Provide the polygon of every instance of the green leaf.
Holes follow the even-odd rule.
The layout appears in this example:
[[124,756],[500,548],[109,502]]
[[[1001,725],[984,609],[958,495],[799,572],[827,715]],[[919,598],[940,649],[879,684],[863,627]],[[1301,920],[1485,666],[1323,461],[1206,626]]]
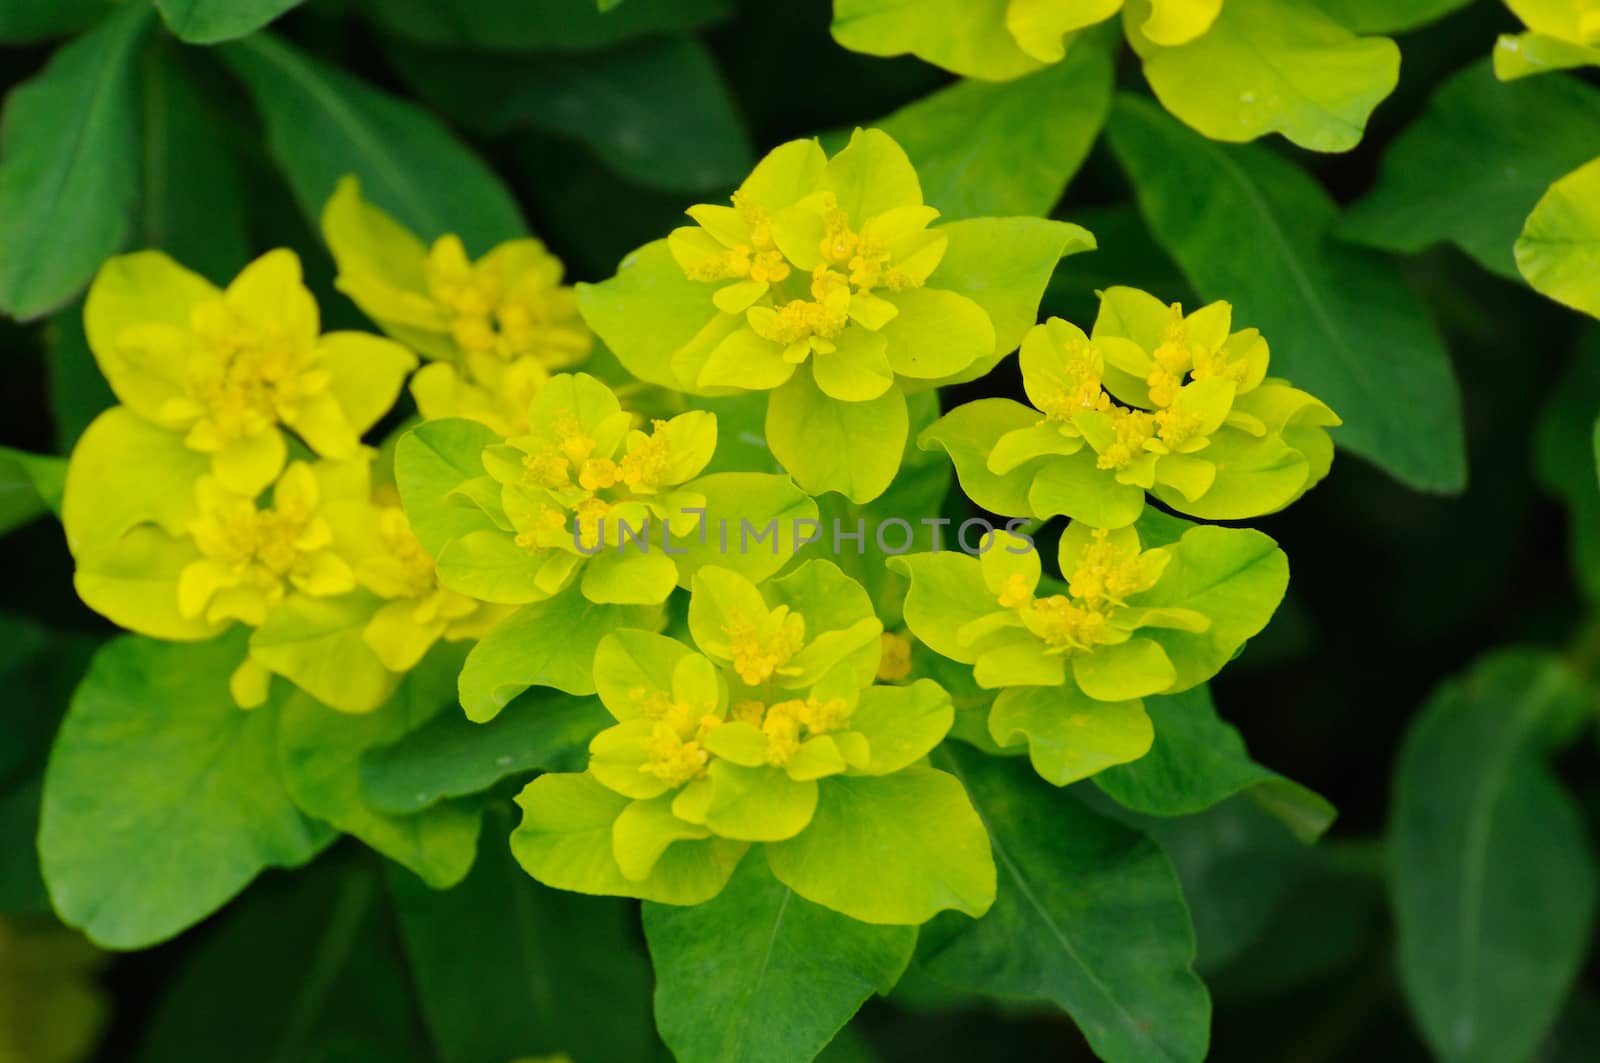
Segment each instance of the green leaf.
[[1143,59],[1145,76],[1158,99],[1183,122],[1212,140],[1243,143],[1276,131],[1300,147],[1322,152],[1345,152],[1359,144],[1370,114],[1398,83],[1400,52],[1392,41],[1381,38],[1359,38],[1318,10],[1313,0],[1274,0],[1270,3],[1225,3],[1208,32],[1178,47],[1160,47],[1134,28],[1150,5],[1145,1],[1127,9],[1130,42]]
[[656,629],[657,607],[602,605],[587,601],[576,583],[554,597],[522,607],[491,629],[469,654],[459,676],[459,697],[468,718],[478,723],[490,720],[521,692],[532,686],[553,687],[571,694],[585,695],[595,693],[592,669],[594,652],[601,639],[613,630],[632,627]]
[[496,243],[522,235],[525,230],[516,203],[494,173],[435,118],[409,102],[393,97],[342,71],[313,60],[267,32],[224,47],[221,54],[244,81],[266,124],[268,145],[308,220],[315,226],[339,178],[351,173],[360,178],[363,196],[428,241],[446,233],[457,233],[472,254],[483,253]]
[[751,1060],[810,1063],[870,995],[889,992],[909,962],[918,935],[915,928],[863,924],[804,900],[774,878],[759,853],[749,853],[719,896],[702,905],[682,908],[646,902],[642,918],[656,975],[656,1020],[664,1040],[682,1063]]
[[51,418],[54,424],[56,448],[60,453],[69,453],[90,423],[101,413],[116,404],[117,400],[88,347],[83,326],[83,302],[80,298],[48,319],[45,326],[48,391]]
[[23,525],[48,512],[59,513],[66,472],[66,459],[32,454],[7,447],[0,447],[0,534]]
[[357,1060],[391,1063],[436,1063],[417,1012],[411,984],[376,866],[332,859],[320,861],[303,873],[265,880],[202,932],[150,988],[157,993],[140,1025],[135,1063],[171,1063],[175,1060],[229,1060],[239,1063]]
[[115,0],[10,0],[0,8],[0,41],[11,43],[23,43],[76,32],[88,26],[112,10]]
[[626,6],[602,14],[590,0],[541,0],[537,4],[518,0],[478,0],[472,4],[442,7],[432,0],[362,0],[363,11],[387,29],[421,43],[464,47],[476,50],[510,52],[554,50],[589,51],[645,36],[699,28],[725,18],[731,11],[731,0],[631,0]]
[[473,531],[494,529],[494,523],[471,499],[455,492],[464,482],[486,475],[481,454],[486,447],[502,442],[491,429],[477,421],[454,418],[424,422],[400,437],[396,445],[394,463],[396,481],[410,526],[423,547],[436,558],[448,543]]
[[828,397],[817,387],[808,368],[802,367],[788,382],[770,394],[765,426],[768,443],[774,455],[807,493],[839,492],[855,503],[865,503],[884,493],[896,475],[910,429],[905,395],[893,387],[878,398],[862,402],[841,402]]
[[679,585],[688,588],[696,571],[707,565],[731,569],[759,584],[780,570],[799,548],[799,540],[818,518],[818,504],[784,475],[749,473],[721,473],[701,477],[684,486],[687,491],[704,496],[701,528],[680,539],[673,536],[671,550],[675,554]]
[[886,776],[835,776],[820,781],[818,805],[809,826],[795,838],[765,845],[772,873],[802,897],[865,922],[914,926],[949,908],[975,917],[988,909],[994,898],[995,880],[988,839],[959,782],[951,774],[918,765]]
[[1219,718],[1207,686],[1201,686],[1181,694],[1145,698],[1144,706],[1155,726],[1155,744],[1145,756],[1132,763],[1109,768],[1094,776],[1095,785],[1127,808],[1150,815],[1181,816],[1199,813],[1242,791],[1277,816],[1304,842],[1314,842],[1331,824],[1336,814],[1332,805],[1312,791],[1252,761],[1237,729]]
[[1190,134],[1151,105],[1128,95],[1115,102],[1108,135],[1114,152],[1134,182],[1141,211],[1203,298],[1232,301],[1236,326],[1258,327],[1273,349],[1272,370],[1330,405],[1345,421],[1333,434],[1339,445],[1373,461],[1411,488],[1459,492],[1465,484],[1466,462],[1458,392],[1444,343],[1394,267],[1373,253],[1331,242],[1326,235],[1337,208],[1313,179],[1283,159],[1259,147],[1225,148]]
[[1000,81],[1012,79],[1037,69],[1043,64],[1023,52],[1004,24],[1008,0],[835,0],[831,34],[843,47],[875,56],[895,56],[909,53],[961,75]]
[[965,80],[903,107],[876,124],[901,144],[917,170],[925,202],[939,209],[944,220],[986,216],[1047,215],[1061,198],[1067,184],[1085,160],[1104,123],[1109,108],[1113,76],[1110,42],[1102,38],[1074,43],[1065,60],[1018,80],[998,83]]
[[242,632],[207,643],[176,644],[123,635],[97,653],[56,739],[46,774],[39,842],[42,869],[58,914],[98,943],[111,948],[139,948],[161,941],[191,926],[227,902],[265,868],[299,866],[316,854],[333,836],[326,826],[306,818],[291,800],[279,772],[276,749],[281,713],[275,702],[249,713],[236,708],[228,689],[228,677],[245,655]]
[[156,0],[156,5],[171,32],[188,44],[209,45],[245,36],[268,24],[304,0]]
[[989,831],[1000,873],[996,902],[989,914],[972,924],[947,917],[924,930],[928,945],[923,962],[929,974],[950,986],[1008,1000],[1047,1001],[1069,1012],[1098,1057],[1106,1061],[1199,1060],[1206,1054],[1211,1005],[1204,985],[1193,972],[1195,938],[1176,874],[1159,848],[1139,834],[1091,812],[1071,792],[1056,790],[1014,759],[992,758],[950,743],[934,760],[961,777]]
[[595,699],[573,697],[546,691],[530,691],[503,713],[487,723],[473,723],[457,712],[445,712],[393,743],[372,747],[362,755],[361,770],[363,796],[374,809],[392,815],[405,815],[426,809],[445,799],[480,793],[508,775],[539,771],[580,770],[585,766],[588,741],[613,721]]
[[1406,735],[1397,767],[1389,843],[1402,979],[1414,1013],[1433,1051],[1446,1061],[1509,1061],[1529,1058],[1555,1017],[1584,960],[1594,923],[1597,873],[1591,842],[1579,809],[1542,759],[1594,710],[1594,697],[1560,659],[1541,651],[1504,651],[1480,660],[1466,677],[1445,682],[1430,698]]
[[11,92],[6,99],[0,135],[0,309],[19,319],[37,318],[68,301],[86,285],[102,261],[122,247],[128,233],[130,208],[137,193],[137,119],[135,56],[150,23],[150,11],[141,3],[126,3],[112,18],[59,50],[44,71]]
[[588,145],[615,173],[643,185],[677,191],[722,190],[737,184],[755,164],[749,137],[710,51],[695,38],[684,36],[645,41],[619,49],[581,57],[548,56],[533,65],[514,57],[400,47],[395,50],[399,70],[425,98],[470,129],[500,136],[525,127],[575,139]]
[[1600,157],[1555,181],[1536,204],[1513,248],[1518,269],[1535,289],[1559,303],[1600,319],[1600,204]]
[[220,117],[208,99],[209,86],[192,73],[180,49],[168,43],[147,52],[142,72],[142,190],[135,242],[139,247],[164,250],[180,263],[222,286],[231,280],[251,258],[239,168],[228,146]]
[[1417,252],[1442,241],[1453,243],[1490,271],[1509,278],[1518,278],[1512,249],[1528,215],[1552,182],[1600,153],[1600,91],[1575,78],[1558,74],[1506,84],[1497,80],[1487,59],[1454,75],[1439,88],[1420,117],[1403,131],[1385,152],[1374,190],[1350,207],[1336,232],[1343,238],[1391,251]]
[[[576,1063],[604,1063],[651,1058],[655,1045],[650,1019],[650,968],[638,938],[634,913],[626,902],[553,890],[531,881],[515,863],[506,841],[511,819],[498,808],[486,817],[482,854],[469,876],[453,890],[436,891],[391,867],[388,882],[421,1005],[442,1063],[504,1063],[513,1059],[560,1052]],[[603,1020],[594,1008],[597,999],[605,1000]]]
[[457,884],[472,866],[481,814],[464,802],[442,803],[410,816],[391,816],[368,803],[362,790],[361,763],[366,750],[388,744],[419,728],[441,711],[452,711],[450,685],[461,657],[458,648],[447,646],[435,650],[404,681],[392,700],[366,716],[339,713],[296,691],[284,703],[278,750],[284,781],[299,808],[358,838],[382,854],[406,866],[435,889]]

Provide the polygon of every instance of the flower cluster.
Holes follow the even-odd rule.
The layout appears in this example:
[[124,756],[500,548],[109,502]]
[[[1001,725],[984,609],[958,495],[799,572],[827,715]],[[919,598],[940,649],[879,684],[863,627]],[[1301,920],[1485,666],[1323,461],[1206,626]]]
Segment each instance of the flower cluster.
[[1246,520],[1282,509],[1324,478],[1332,462],[1332,444],[1326,428],[1340,423],[1337,416],[1315,397],[1268,376],[1269,346],[1254,328],[1231,333],[1231,307],[1219,301],[1188,314],[1135,289],[1113,288],[1104,292],[1092,336],[1056,317],[1034,328],[1024,340],[1020,357],[1025,389],[1033,408],[1007,399],[987,399],[957,408],[923,434],[923,446],[940,446],[950,454],[967,494],[987,509],[1044,518],[1061,514],[1102,527],[1123,527],[1139,517],[1147,491],[1178,512],[1209,520]]
[[[995,872],[986,835],[958,780],[921,762],[949,731],[954,713],[949,695],[930,679],[900,686],[877,685],[882,627],[864,590],[829,562],[813,560],[760,588],[735,572],[711,566],[696,574],[687,614],[697,651],[674,639],[643,631],[621,630],[601,642],[594,663],[600,699],[617,722],[593,738],[585,773],[544,775],[528,785],[519,799],[526,817],[511,841],[517,857],[532,876],[559,888],[685,904],[700,903],[718,894],[751,844],[761,844],[773,874],[802,897],[865,922],[914,925],[951,906],[979,916],[994,898]],[[919,845],[873,851],[874,831],[917,838]],[[871,861],[870,889],[861,870]]]
[[[787,143],[766,156],[726,204],[693,206],[688,225],[630,255],[610,281],[564,288],[560,264],[534,239],[509,240],[474,261],[454,235],[425,244],[342,181],[322,217],[342,289],[392,338],[320,330],[317,307],[290,252],[268,253],[223,291],[153,252],[112,259],[86,304],[88,340],[121,403],[90,426],[71,459],[62,511],[83,600],[127,629],[165,640],[209,640],[240,624],[251,632],[230,686],[241,707],[265,704],[275,674],[335,709],[366,713],[393,699],[392,735],[414,726],[398,684],[440,639],[472,642],[456,680],[466,716],[481,723],[536,686],[599,699],[613,723],[588,732],[585,770],[540,774],[524,787],[512,849],[530,875],[556,888],[689,905],[715,898],[756,845],[772,876],[806,900],[867,924],[916,925],[947,909],[981,917],[996,898],[989,837],[959,778],[933,766],[957,713],[923,651],[969,667],[988,708],[986,744],[1026,747],[1039,774],[1060,785],[1145,754],[1153,736],[1141,699],[1205,683],[1269,620],[1288,582],[1285,556],[1260,532],[1199,526],[1146,509],[1146,496],[1189,516],[1232,521],[1285,507],[1329,472],[1331,410],[1268,374],[1268,345],[1217,302],[1189,314],[1129,288],[1107,290],[1091,335],[1057,318],[1036,325],[1044,285],[1062,254],[1094,246],[1081,228],[1039,219],[975,219],[940,225],[904,152],[882,131],[859,131],[831,158],[815,140]],[[972,500],[1015,521],[1070,516],[1050,577],[1026,535],[991,532],[978,556],[936,550],[891,559],[904,583],[873,572],[846,575],[821,548],[821,502],[882,526],[913,517],[867,507],[898,478],[911,430],[910,393],[982,375],[1018,348],[1028,404],[996,398],[918,417],[922,448],[946,451]],[[1173,2],[1145,15],[1142,33],[1200,33],[1217,13]],[[1076,28],[1043,6],[1013,2],[1014,30],[1035,44]],[[421,414],[377,450],[362,441],[393,405],[422,356],[409,390]],[[632,379],[605,357],[576,373],[599,336]],[[749,429],[750,403],[765,403],[765,439]],[[913,456],[921,474],[949,477],[941,460]]]
[[493,609],[440,587],[392,489],[374,481],[374,453],[360,438],[389,408],[416,358],[394,342],[355,332],[319,333],[318,312],[293,253],[275,250],[248,266],[224,292],[156,252],[110,259],[92,286],[85,309],[86,332],[96,359],[122,404],[99,416],[74,450],[65,488],[62,518],[76,563],[76,587],[86,603],[125,628],[161,639],[209,639],[237,622],[253,629],[250,652],[232,678],[235,699],[248,708],[266,700],[271,673],[283,675],[338,710],[363,712],[375,709],[436,639],[473,637],[495,618]]

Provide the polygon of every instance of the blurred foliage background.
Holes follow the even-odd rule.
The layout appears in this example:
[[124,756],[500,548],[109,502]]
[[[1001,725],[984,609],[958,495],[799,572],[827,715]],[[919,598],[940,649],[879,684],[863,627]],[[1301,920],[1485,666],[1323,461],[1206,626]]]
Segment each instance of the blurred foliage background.
[[[1600,666],[1600,507],[1589,441],[1600,399],[1600,330],[1449,246],[1395,257],[1446,343],[1462,392],[1470,480],[1458,495],[1421,494],[1346,453],[1327,482],[1287,513],[1259,523],[1293,559],[1291,594],[1270,629],[1213,686],[1219,710],[1246,734],[1255,759],[1322,792],[1340,808],[1340,821],[1320,845],[1306,849],[1240,799],[1198,816],[1147,825],[1178,866],[1198,926],[1199,965],[1214,995],[1213,1059],[1414,1059],[1427,1055],[1399,969],[1389,831],[1404,737],[1432,692],[1487,651],[1514,644],[1553,648],[1592,677]],[[160,247],[220,282],[267,247],[290,246],[302,256],[329,327],[362,326],[356,309],[331,288],[332,265],[310,222],[314,177],[376,135],[441,187],[471,180],[430,146],[446,129],[491,164],[538,235],[585,281],[608,277],[621,255],[672,227],[686,205],[725,195],[760,153],[780,141],[871,123],[953,80],[916,59],[877,60],[834,45],[823,0],[627,0],[601,24],[586,3],[430,3],[426,0],[311,0],[257,35],[216,50],[183,45],[155,24],[126,56],[108,47],[81,59],[92,69],[127,64],[93,106],[136,140],[107,147],[106,172],[45,229],[45,242],[79,240],[96,213],[127,220],[111,247]],[[75,680],[108,627],[72,597],[70,559],[53,520],[8,520],[0,608],[0,684],[6,705],[0,762],[0,1061],[74,1059],[96,1031],[100,1060],[480,1059],[523,1029],[566,1029],[580,1059],[648,1059],[656,1052],[637,923],[542,911],[520,923],[540,964],[526,983],[472,961],[500,930],[485,919],[514,873],[503,845],[489,846],[463,890],[430,902],[416,881],[347,840],[302,874],[270,873],[209,923],[148,952],[98,958],[68,943],[28,948],[52,923],[31,850],[45,752]],[[35,320],[0,323],[7,372],[0,393],[0,444],[29,452],[64,455],[87,420],[112,401],[84,346],[74,288],[44,276],[62,257],[44,250],[29,262]],[[833,1059],[1088,1058],[1082,1039],[1065,1016],[953,998],[913,970],[891,1001],[871,1003],[829,1053]],[[1053,213],[1094,230],[1102,250],[1063,262],[1043,310],[1088,325],[1098,287],[1129,283],[1190,304],[1198,295],[1153,232],[1117,155],[1099,138]],[[1271,139],[1258,148],[1292,159],[1344,206],[1366,196],[1394,139],[1423,114],[1434,91],[1518,24],[1499,3],[1480,2],[1403,37],[1403,78],[1354,152],[1316,156]],[[40,73],[62,38],[107,16],[98,0],[0,1],[0,88],[8,91]],[[1539,1052],[1544,1060],[1593,1058],[1600,1041],[1600,975],[1591,959]],[[1584,813],[1577,844],[1561,859],[1589,863],[1584,837],[1600,820],[1600,778],[1592,734],[1564,746],[1553,767]],[[1400,786],[1443,792],[1481,762],[1423,748]],[[406,910],[448,903],[461,934],[435,941]],[[1013,364],[944,402],[1021,390]],[[1145,95],[1136,61],[1120,57],[1118,87]],[[1032,122],[1066,121],[1075,101],[1067,94]],[[1243,232],[1225,253],[1247,263],[1258,250]],[[443,970],[459,983],[442,995],[427,981]],[[1543,905],[1542,882],[1528,880],[1524,904]],[[1517,1002],[1483,1000],[1486,1023]],[[333,144],[325,157],[303,157],[317,136]],[[29,1003],[59,983],[55,1005]],[[473,217],[439,223],[471,232]]]

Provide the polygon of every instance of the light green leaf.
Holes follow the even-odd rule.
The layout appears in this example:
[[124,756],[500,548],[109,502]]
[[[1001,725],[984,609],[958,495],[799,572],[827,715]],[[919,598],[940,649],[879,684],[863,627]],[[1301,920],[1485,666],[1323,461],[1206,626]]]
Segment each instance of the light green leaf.
[[1508,84],[1497,81],[1486,59],[1454,75],[1440,87],[1419,119],[1405,129],[1385,152],[1375,189],[1349,208],[1337,231],[1341,237],[1386,250],[1416,252],[1443,240],[1455,244],[1486,268],[1508,278],[1518,278],[1512,249],[1527,217],[1551,183],[1600,153],[1600,91],[1570,76],[1554,75]]
[[[669,389],[694,391],[694,381],[681,381],[673,369],[674,356],[698,337],[706,352],[739,324],[735,318],[725,318],[715,306],[705,285],[688,279],[671,254],[665,238],[640,247],[622,260],[615,275],[598,284],[577,284],[579,308],[584,320],[616,355],[628,372],[639,379]],[[707,333],[716,339],[707,342]]]
[[1056,204],[1098,137],[1109,108],[1112,84],[1111,43],[1103,37],[1075,42],[1064,61],[1017,80],[998,84],[965,80],[910,104],[876,123],[899,143],[917,169],[925,202],[939,209],[944,220],[991,216],[1046,216]]
[[995,352],[950,378],[924,383],[944,385],[976,379],[988,373],[1004,356],[1015,350],[1037,319],[1038,308],[1052,272],[1063,257],[1095,249],[1095,236],[1080,226],[1036,217],[971,218],[936,227],[949,241],[948,247],[928,285],[967,296],[986,310],[995,329]]
[[1055,790],[1016,761],[987,757],[952,743],[935,760],[962,778],[993,839],[1001,879],[994,908],[974,924],[947,917],[925,929],[924,965],[931,976],[951,986],[1009,1000],[1050,1002],[1068,1011],[1099,1058],[1116,1063],[1142,1063],[1149,1060],[1199,1061],[1206,1055],[1211,1005],[1204,985],[1194,973],[1195,936],[1176,875],[1160,849],[1138,833],[1092,813],[1069,792]]
[[1183,691],[1214,676],[1246,643],[1266,626],[1286,591],[1289,575],[1287,557],[1268,536],[1254,530],[1201,525],[1188,530],[1172,549],[1173,555],[1157,586],[1133,599],[1139,607],[1196,610],[1211,620],[1203,633],[1156,627],[1140,628],[1138,635],[1159,642],[1177,671],[1171,691]]
[[639,37],[698,28],[727,17],[731,9],[730,0],[632,0],[624,7],[602,14],[590,0],[543,0],[531,4],[521,0],[479,0],[467,6],[442,8],[432,0],[361,0],[364,13],[386,28],[417,42],[486,51],[592,50]]
[[642,185],[678,191],[723,190],[736,185],[755,164],[749,138],[710,51],[694,37],[684,36],[657,39],[589,56],[543,56],[533,65],[516,57],[402,48],[396,52],[398,70],[431,102],[470,129],[498,136],[526,127],[583,141],[616,173]]
[[383,601],[362,589],[352,593],[325,600],[295,593],[269,611],[265,622],[250,637],[250,655],[257,663],[288,680],[324,704],[345,713],[368,713],[378,708],[393,694],[401,678],[386,668],[364,638],[365,630]]
[[1479,661],[1468,675],[1440,686],[1411,725],[1397,764],[1389,843],[1403,985],[1420,1027],[1437,1056],[1445,1061],[1509,1061],[1529,1058],[1555,1017],[1584,960],[1594,923],[1597,873],[1592,844],[1577,804],[1543,762],[1543,755],[1594,711],[1594,697],[1559,658],[1535,651],[1505,651]]
[[1038,69],[1042,63],[1024,53],[1006,27],[1005,17],[1008,0],[834,0],[833,38],[845,48],[877,56],[895,56],[909,53],[963,76],[1005,81]]
[[209,45],[245,36],[268,24],[304,0],[156,0],[156,5],[171,32],[188,44]]
[[524,227],[516,204],[496,175],[429,113],[309,57],[267,32],[223,47],[222,55],[244,81],[266,124],[268,145],[310,223],[317,226],[324,205],[340,178],[352,173],[360,179],[363,196],[428,241],[447,233],[459,234],[470,253],[481,254],[498,242],[523,235]]
[[298,691],[285,701],[277,749],[285,783],[299,808],[358,838],[387,857],[406,866],[434,888],[446,888],[462,880],[475,857],[480,818],[479,810],[464,803],[443,803],[408,817],[388,814],[369,804],[362,791],[361,764],[367,750],[394,742],[422,726],[442,711],[450,711],[450,684],[462,655],[458,647],[440,646],[409,675],[394,697],[378,711],[365,715],[339,714]]
[[175,935],[221,907],[267,867],[299,867],[333,838],[326,826],[306,818],[290,799],[275,754],[281,711],[275,702],[249,713],[237,709],[228,691],[228,677],[245,655],[242,633],[203,644],[169,644],[126,635],[106,645],[96,656],[58,733],[46,775],[39,840],[42,870],[58,915],[106,948],[142,948]]
[[958,780],[949,774],[920,765],[886,776],[835,776],[820,781],[818,806],[807,829],[793,839],[765,845],[771,872],[803,898],[864,922],[897,925],[919,925],[943,909],[954,909],[975,917],[987,910],[994,899],[994,869],[987,836]]
[[491,429],[479,422],[462,419],[445,419],[425,422],[400,437],[395,450],[394,464],[396,481],[411,528],[424,548],[436,558],[447,543],[472,531],[493,529],[494,525],[487,515],[467,498],[452,492],[469,480],[485,475],[481,454],[485,447],[501,442]]
[[758,1059],[775,1062],[810,1063],[870,995],[889,992],[909,961],[917,938],[915,928],[874,926],[849,919],[805,900],[775,879],[758,853],[747,855],[722,893],[708,903],[687,909],[647,903],[642,916],[657,980],[656,1019],[664,1040],[683,1063]]
[[818,389],[808,369],[802,368],[783,386],[770,393],[766,423],[767,440],[773,454],[808,494],[839,492],[855,503],[865,503],[884,493],[897,473],[910,426],[905,396],[895,387],[871,401],[846,403],[829,398]]
[[1345,152],[1358,145],[1372,110],[1394,90],[1398,81],[1400,56],[1394,42],[1381,38],[1360,38],[1319,11],[1312,0],[1274,0],[1270,3],[1226,3],[1208,32],[1182,46],[1162,48],[1134,28],[1149,9],[1149,0],[1132,0],[1125,10],[1130,42],[1144,61],[1144,73],[1158,99],[1183,122],[1211,139],[1242,143],[1276,131],[1300,147],[1323,152]]
[[1029,758],[1038,774],[1053,785],[1064,786],[1144,756],[1151,750],[1152,724],[1140,700],[1104,701],[1086,696],[1073,681],[1058,686],[1014,687],[1002,691],[996,699],[988,719],[989,736],[1002,749],[1026,742]]
[[1514,247],[1518,269],[1537,291],[1565,305],[1600,319],[1600,159],[1593,160],[1556,181],[1537,203]]
[[[650,1027],[650,965],[637,937],[637,917],[626,902],[556,891],[530,882],[515,862],[506,842],[511,817],[497,807],[486,816],[482,852],[469,877],[450,891],[437,891],[391,866],[387,879],[412,975],[441,1063],[503,1062],[537,1053],[564,1053],[577,1063],[648,1058],[657,1047]],[[605,1021],[594,1021],[596,995],[604,995]]]
[[680,539],[673,539],[672,552],[684,551],[675,558],[679,586],[690,587],[694,574],[707,564],[732,569],[753,582],[762,582],[782,568],[798,549],[798,539],[811,530],[818,516],[817,504],[786,476],[754,473],[720,473],[702,477],[684,486],[687,491],[704,496],[701,528]]
[[1337,213],[1332,200],[1306,173],[1259,147],[1225,148],[1192,135],[1148,103],[1123,95],[1115,102],[1109,132],[1111,147],[1134,181],[1141,211],[1203,297],[1233,302],[1235,327],[1258,327],[1272,347],[1272,370],[1326,403],[1345,421],[1333,434],[1340,445],[1375,462],[1409,486],[1430,491],[1460,491],[1465,484],[1466,464],[1458,391],[1444,344],[1423,309],[1392,265],[1375,254],[1331,243],[1326,234]]
[[1219,718],[1207,686],[1201,686],[1181,694],[1150,697],[1143,704],[1154,726],[1154,743],[1147,754],[1132,763],[1112,767],[1094,776],[1095,785],[1127,808],[1150,815],[1183,816],[1201,812],[1242,791],[1279,818],[1304,842],[1314,842],[1332,823],[1336,813],[1331,804],[1312,791],[1252,761],[1236,728]]
[[367,748],[361,759],[362,794],[371,807],[385,814],[403,816],[423,810],[443,800],[482,792],[507,776],[538,770],[579,770],[586,764],[588,740],[613,721],[594,698],[579,698],[542,690],[529,692],[492,721],[475,724],[458,712],[444,712],[392,743]]
[[128,234],[130,210],[137,192],[137,110],[135,56],[152,18],[147,6],[126,2],[111,18],[56,52],[46,69],[7,95],[0,132],[0,311],[20,319],[36,318],[67,302],[86,285],[101,262],[121,248]]
[[489,721],[520,693],[531,686],[553,687],[570,694],[585,695],[594,693],[593,660],[596,647],[605,635],[620,628],[656,628],[658,615],[657,607],[602,605],[587,601],[576,584],[550,599],[524,606],[491,629],[468,655],[459,678],[459,698],[468,718],[476,722]]

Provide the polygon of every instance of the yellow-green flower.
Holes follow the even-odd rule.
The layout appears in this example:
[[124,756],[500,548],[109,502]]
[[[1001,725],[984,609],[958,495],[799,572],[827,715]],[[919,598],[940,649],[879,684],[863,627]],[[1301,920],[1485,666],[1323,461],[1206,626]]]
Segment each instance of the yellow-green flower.
[[1528,28],[1525,33],[1501,35],[1493,53],[1495,74],[1504,81],[1553,70],[1600,65],[1600,0],[1506,0],[1506,4]]
[[223,291],[156,251],[110,258],[91,285],[85,308],[86,336],[104,375],[121,402],[146,421],[182,435],[187,448],[210,457],[211,473],[223,488],[254,496],[277,478],[288,456],[286,428],[321,457],[343,461],[357,454],[361,436],[391,405],[416,357],[391,341],[356,332],[320,333],[318,308],[302,282],[299,260],[288,250],[275,250],[254,261]]
[[697,223],[629,255],[612,281],[578,288],[584,316],[629,370],[645,381],[693,394],[768,391],[767,442],[784,467],[810,492],[837,491],[863,502],[884,491],[898,467],[908,424],[904,392],[979,376],[1014,348],[1033,317],[1049,272],[1070,243],[1091,247],[1093,239],[1076,227],[1035,219],[977,219],[933,227],[938,211],[924,203],[917,175],[899,145],[881,131],[857,131],[846,148],[830,159],[815,141],[793,141],[770,152],[734,194],[730,205],[697,205],[688,212]]
[[1103,527],[1123,527],[1139,517],[1146,490],[1177,511],[1212,521],[1245,519],[1280,510],[1322,479],[1331,467],[1333,445],[1326,429],[1340,421],[1322,402],[1267,375],[1269,346],[1254,328],[1231,332],[1232,307],[1221,301],[1187,314],[1135,289],[1111,288],[1104,293],[1092,336],[1055,317],[1029,331],[1019,359],[1031,408],[1008,399],[987,399],[956,409],[924,432],[923,445],[943,447],[952,457],[965,490],[979,504],[996,512],[1046,517],[1061,513]]
[[979,558],[949,551],[891,558],[890,565],[911,577],[903,616],[913,635],[941,656],[972,666],[979,686],[1001,690],[989,716],[989,735],[1002,747],[1026,742],[1037,771],[1059,786],[1145,755],[1152,741],[1151,725],[1140,698],[1183,691],[1210,679],[1270,618],[1287,587],[1288,562],[1269,537],[1247,530],[1193,526],[1170,544],[1147,548],[1133,527],[1111,531],[1073,522],[1061,537],[1057,557],[1062,583],[1046,582],[1031,541],[1004,532],[987,536]]
[[695,577],[688,624],[700,653],[671,638],[640,631],[618,631],[599,644],[594,676],[601,699],[618,723],[594,737],[586,773],[546,775],[529,784],[519,799],[526,816],[511,845],[531,875],[558,888],[690,905],[719,893],[750,844],[761,843],[774,874],[803,897],[866,922],[916,925],[945,907],[980,915],[993,900],[995,875],[987,837],[959,782],[922,761],[952,725],[949,695],[929,679],[902,686],[874,686],[882,631],[865,591],[828,562],[817,560],[760,589],[732,571],[709,566]]
[[1374,107],[1396,87],[1400,52],[1391,40],[1357,36],[1313,0],[928,0],[911,5],[900,0],[834,0],[833,36],[846,47],[878,56],[911,54],[968,77],[1003,82],[1062,60],[1070,47],[1100,47],[1096,40],[1080,40],[1079,33],[1121,13],[1125,38],[1140,58],[1152,90],[1173,115],[1213,139],[1238,142],[1277,131],[1304,148],[1339,152],[1355,146]]
[[578,315],[574,290],[562,284],[564,266],[536,239],[524,238],[503,242],[474,262],[456,235],[441,236],[429,247],[384,212],[362,199],[357,179],[346,176],[327,203],[322,218],[323,233],[339,267],[337,286],[388,333],[434,361],[416,374],[411,389],[424,418],[466,417],[484,423],[505,437],[525,430],[527,406],[550,373],[582,362],[593,348],[593,336]]

